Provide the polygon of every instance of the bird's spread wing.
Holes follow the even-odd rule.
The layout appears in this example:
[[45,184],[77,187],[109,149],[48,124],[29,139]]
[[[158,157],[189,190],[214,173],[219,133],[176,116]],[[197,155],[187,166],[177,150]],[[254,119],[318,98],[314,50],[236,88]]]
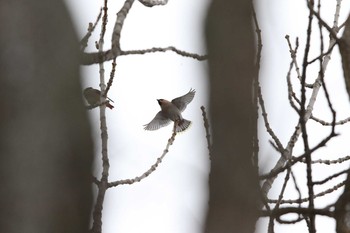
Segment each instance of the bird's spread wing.
[[144,124],[145,128],[143,129],[148,130],[156,130],[160,128],[168,125],[172,121],[169,118],[165,117],[161,111],[159,111],[151,122],[145,125]]
[[190,91],[186,94],[180,97],[173,99],[172,102],[182,113],[186,108],[186,107],[193,99],[195,95],[195,91],[194,89],[190,89]]

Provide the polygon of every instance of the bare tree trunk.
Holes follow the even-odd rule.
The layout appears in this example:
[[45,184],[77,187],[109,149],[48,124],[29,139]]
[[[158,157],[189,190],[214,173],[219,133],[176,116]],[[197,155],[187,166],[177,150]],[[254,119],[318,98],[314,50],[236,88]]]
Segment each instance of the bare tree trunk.
[[79,67],[78,44],[71,21],[62,1],[50,0],[33,1],[17,0],[0,2],[0,109],[0,181],[1,185],[0,198],[0,232],[13,233],[63,232],[68,233],[88,232],[92,198],[91,183],[91,170],[93,149],[89,126],[81,95],[81,89],[79,81]]
[[342,65],[346,87],[349,97],[350,99],[350,15],[349,15],[345,23],[344,28],[344,32],[341,38],[338,43],[341,56],[342,60]]
[[344,191],[335,204],[335,208],[334,215],[336,222],[336,232],[339,233],[349,233],[350,231],[350,225],[349,227],[350,218],[349,214],[350,214],[349,208],[350,204],[350,178],[348,173],[348,178],[347,178]]
[[[337,225],[336,229],[337,233],[350,233],[350,213],[349,209],[350,205],[350,173],[348,172],[344,191],[337,201],[335,205],[335,215],[334,215]],[[350,98],[350,14],[346,20],[344,32],[339,42],[339,48],[342,60],[342,65],[344,74],[344,78],[346,86],[347,91]]]
[[252,91],[255,72],[254,61],[254,44],[251,13],[252,6],[250,1],[242,0],[231,1],[213,0],[208,13],[206,31],[209,58],[210,82],[210,109],[212,122],[213,142],[213,152],[210,179],[210,199],[205,232],[210,233],[236,232],[243,233],[254,233],[257,217],[258,189],[259,189],[256,169],[252,165],[253,143],[253,132],[255,128],[253,113],[253,98]]

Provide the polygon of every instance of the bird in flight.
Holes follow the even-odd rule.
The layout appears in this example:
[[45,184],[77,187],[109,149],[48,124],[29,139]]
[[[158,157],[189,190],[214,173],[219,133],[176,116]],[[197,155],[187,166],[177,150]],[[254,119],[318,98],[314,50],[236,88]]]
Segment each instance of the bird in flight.
[[146,124],[144,129],[153,131],[166,126],[172,121],[176,124],[176,132],[180,132],[184,131],[191,125],[191,121],[187,120],[183,118],[181,113],[185,110],[187,106],[193,99],[195,95],[195,90],[191,88],[188,93],[184,95],[174,99],[170,102],[164,99],[157,99],[159,106],[160,104],[161,110],[156,115],[150,123]]

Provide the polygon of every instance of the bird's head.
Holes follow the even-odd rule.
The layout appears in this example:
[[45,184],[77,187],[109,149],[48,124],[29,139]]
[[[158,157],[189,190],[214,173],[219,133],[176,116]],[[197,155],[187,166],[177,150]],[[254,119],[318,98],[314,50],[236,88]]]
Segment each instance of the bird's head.
[[164,99],[157,99],[158,104],[159,104],[161,107],[164,102]]

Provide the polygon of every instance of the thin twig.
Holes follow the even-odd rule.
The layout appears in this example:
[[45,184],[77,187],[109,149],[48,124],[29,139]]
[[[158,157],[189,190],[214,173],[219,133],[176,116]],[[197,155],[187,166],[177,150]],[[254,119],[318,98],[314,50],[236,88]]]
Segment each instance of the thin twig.
[[[325,165],[339,164],[347,161],[350,160],[350,155],[334,160],[320,160],[322,159],[312,161],[313,164],[327,164]],[[299,161],[302,162],[306,162],[303,160]],[[294,157],[293,158],[294,160]]]
[[[299,100],[296,97],[295,92],[294,94],[293,87],[291,81],[291,71],[293,67],[294,62],[291,62],[290,65],[289,69],[287,73],[287,79],[288,93],[288,97],[290,105],[298,114],[300,114],[300,110],[299,109],[295,104],[293,100],[293,99]],[[300,102],[298,102],[299,104],[300,107]]]
[[308,208],[290,207],[284,207],[286,208],[282,208],[275,210],[269,211],[263,210],[260,212],[260,216],[264,217],[271,216],[279,217],[283,215],[291,213],[304,214],[321,215],[323,216],[334,217],[334,213],[328,209],[312,209]]
[[95,24],[89,23],[88,31],[86,35],[81,39],[80,43],[81,47],[81,51],[84,51],[88,44],[88,41],[92,34],[92,33],[95,29],[97,25],[97,24],[101,18],[102,12],[102,8],[101,8],[99,13],[94,23]]
[[108,81],[104,96],[106,97],[109,91],[111,86],[112,86],[115,75],[116,62],[116,58],[114,58],[112,64],[112,68],[110,73],[110,77]]
[[338,27],[337,29],[337,24],[338,20],[336,20],[336,17],[339,17],[339,13],[337,14],[335,14],[334,25],[332,29],[321,17],[320,14],[313,9],[310,5],[311,4],[307,4],[308,7],[310,11],[318,20],[321,25],[326,28],[332,37],[337,43],[339,42],[339,38],[337,37]]
[[264,101],[263,99],[260,85],[258,83],[258,95],[259,103],[261,108],[262,114],[264,121],[265,127],[267,131],[270,135],[274,141],[277,146],[278,149],[282,154],[283,150],[283,146],[282,144],[270,126],[268,119],[268,116],[265,107]]
[[[333,122],[327,122],[316,117],[315,116],[311,115],[310,119],[311,119],[319,123],[324,126],[332,126],[333,124]],[[350,122],[350,117],[347,118],[342,120],[340,120],[335,122],[334,125],[342,125]]]
[[108,183],[108,188],[115,187],[120,185],[131,184],[142,181],[144,179],[154,172],[159,165],[163,160],[165,156],[169,151],[170,146],[172,145],[175,140],[176,132],[176,123],[174,123],[173,132],[172,130],[172,135],[169,139],[167,144],[162,154],[152,166],[145,172],[140,176],[136,176],[135,178],[122,180],[111,182]]
[[[281,191],[279,195],[278,200],[275,206],[272,211],[273,213],[279,209],[281,202],[283,198],[284,193],[288,182],[289,181],[291,169],[289,167],[288,169],[282,186]],[[269,221],[268,231],[271,232],[273,232],[274,222],[275,216],[273,215],[271,215]]]
[[119,47],[119,50],[115,56],[112,52],[112,50],[108,50],[103,52],[91,53],[81,53],[81,64],[84,65],[90,65],[112,60],[118,56],[133,55],[141,55],[149,53],[162,52],[172,51],[181,56],[195,59],[199,61],[203,61],[208,59],[208,55],[200,55],[195,53],[191,53],[178,49],[173,46],[167,46],[169,47],[161,48],[156,47],[149,49],[140,50],[136,50],[122,51]]
[[259,114],[258,99],[259,77],[261,62],[261,55],[263,46],[262,41],[261,29],[260,29],[258,21],[254,7],[253,8],[253,17],[255,26],[255,30],[257,37],[257,41],[256,66],[255,73],[253,79],[253,113],[253,128],[252,126],[253,133],[252,131],[253,139],[253,151],[252,160],[253,164],[257,171],[259,171],[259,135],[258,137],[259,130],[258,126]]
[[187,57],[195,59],[201,61],[207,60],[209,56],[205,55],[199,55],[195,53],[191,53],[178,49],[177,48],[173,46],[169,46],[169,47],[162,48],[158,47],[154,47],[150,49],[139,50],[135,50],[121,51],[121,54],[119,55],[140,55],[149,53],[162,52],[172,51],[184,57]]
[[210,136],[209,126],[209,122],[206,114],[205,107],[203,106],[201,106],[202,113],[204,125],[205,130],[206,134],[207,146],[209,154],[209,159],[211,160],[212,155],[211,154],[212,150],[212,146],[210,138],[211,134]]
[[[295,67],[297,75],[297,79],[298,78],[300,82],[301,80],[301,75],[299,66],[296,58],[297,50],[299,46],[298,38],[296,38],[296,45],[295,49],[293,49],[291,44],[289,35],[286,35],[285,38],[286,39],[288,44],[289,50],[292,60],[293,63]],[[314,86],[311,84],[306,84],[306,87],[311,88]]]
[[[333,187],[328,189],[324,191],[314,195],[314,199],[324,196],[333,192],[345,185],[346,181],[345,179],[343,182],[339,183],[338,184],[333,186]],[[296,204],[308,202],[308,197],[304,198],[293,199],[285,200],[281,200],[280,203],[283,204]],[[278,200],[272,199],[267,199],[268,203],[277,203]]]
[[337,173],[335,173],[332,175],[322,180],[318,181],[314,181],[313,184],[316,185],[321,185],[341,175],[346,174],[350,171],[350,169],[346,169],[346,170],[341,171]]
[[[312,173],[311,154],[309,146],[309,142],[307,130],[306,125],[307,120],[304,118],[306,110],[305,106],[306,102],[306,86],[305,88],[306,80],[306,73],[308,66],[307,62],[310,50],[311,43],[312,26],[313,16],[312,12],[315,2],[311,1],[307,3],[310,9],[308,22],[306,43],[303,61],[303,67],[301,79],[301,94],[300,123],[302,135],[304,146],[306,166],[306,173],[308,192],[308,205],[309,209],[314,209],[314,191]],[[315,215],[313,214],[308,215],[310,222],[309,229],[310,233],[316,233]]]

